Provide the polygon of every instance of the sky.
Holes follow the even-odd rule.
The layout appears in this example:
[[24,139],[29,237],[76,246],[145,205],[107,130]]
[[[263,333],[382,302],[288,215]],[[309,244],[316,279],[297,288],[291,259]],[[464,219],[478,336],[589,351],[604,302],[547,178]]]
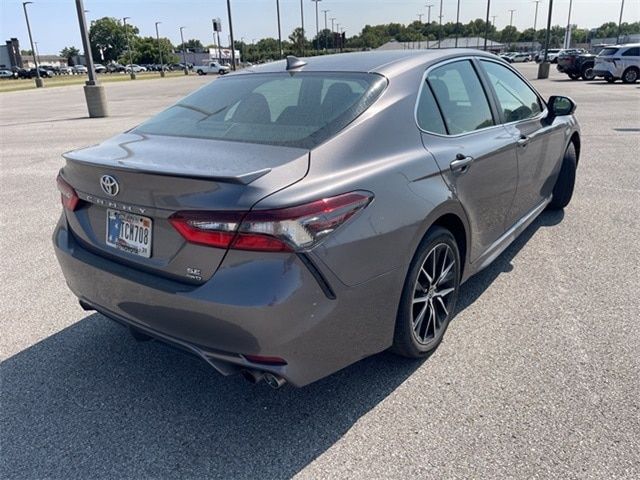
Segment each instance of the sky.
[[[160,34],[171,39],[174,44],[180,43],[179,26],[185,26],[185,39],[198,38],[206,45],[212,43],[211,18],[220,17],[223,23],[222,39],[225,44],[228,33],[226,0],[84,0],[88,21],[106,16],[131,17],[129,21],[137,26],[142,36],[155,36],[154,22],[161,21]],[[345,27],[347,36],[357,34],[367,24],[371,25],[394,22],[407,24],[417,19],[419,13],[424,14],[423,21],[427,20],[427,3],[435,4],[431,11],[432,20],[437,21],[440,0],[322,0],[318,3],[320,28],[324,27],[324,14],[320,11],[328,8],[327,18],[336,17],[335,22]],[[63,47],[72,45],[82,49],[74,0],[33,0],[33,4],[27,6],[33,35],[40,55],[57,54]],[[277,37],[276,0],[231,0],[235,40],[243,39],[247,43],[266,37]],[[610,21],[617,22],[620,11],[621,0],[573,0],[571,20],[573,24],[591,28]],[[535,4],[533,0],[491,0],[491,16],[495,15],[498,30],[509,24],[510,14],[508,10],[514,9],[513,24],[520,30],[533,27]],[[22,49],[29,49],[29,42],[21,0],[0,0],[0,42],[13,37],[18,37]],[[282,30],[284,39],[300,24],[300,0],[280,0]],[[476,18],[484,18],[486,14],[486,0],[460,0],[461,22],[465,23]],[[554,0],[552,25],[567,25],[569,0]],[[315,4],[310,0],[303,0],[305,27],[308,37],[315,35]],[[626,0],[623,17],[624,22],[640,21],[640,0]],[[457,0],[443,0],[443,22],[455,21]],[[539,5],[537,26],[542,29],[546,24],[548,0],[542,0]]]

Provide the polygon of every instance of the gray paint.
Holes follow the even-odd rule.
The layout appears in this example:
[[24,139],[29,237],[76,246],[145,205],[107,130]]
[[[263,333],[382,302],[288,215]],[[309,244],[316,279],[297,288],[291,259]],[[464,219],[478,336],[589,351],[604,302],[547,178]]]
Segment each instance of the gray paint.
[[[390,83],[375,103],[337,135],[310,151],[207,140],[175,139],[124,134],[95,147],[69,153],[62,174],[91,204],[88,208],[62,217],[54,234],[55,250],[70,288],[76,295],[113,318],[130,323],[193,351],[226,375],[248,365],[238,354],[276,355],[289,361],[285,367],[265,367],[300,387],[391,345],[400,292],[413,254],[428,228],[444,214],[456,215],[464,226],[467,248],[463,280],[490,263],[539,214],[549,200],[564,149],[579,127],[573,116],[550,118],[547,110],[534,119],[453,137],[420,132],[413,114],[425,71],[437,63],[462,57],[496,58],[481,52],[461,49],[432,52],[371,52],[309,58],[302,71],[372,71],[386,76]],[[374,192],[373,203],[306,254],[337,296],[329,299],[310,270],[296,254],[227,251],[185,244],[165,219],[177,209],[240,210],[284,207],[354,190]],[[132,258],[104,247],[104,207],[97,204],[99,176],[105,173],[120,177],[123,187],[122,203],[147,209],[159,230],[154,232],[157,251],[150,259]],[[453,174],[448,167],[458,153],[475,158],[466,174]],[[182,273],[188,264],[200,264],[206,274],[199,284],[188,283]],[[237,74],[284,71],[284,62],[276,62]],[[525,149],[517,143],[523,133],[531,138]],[[496,114],[495,98],[489,99]]]

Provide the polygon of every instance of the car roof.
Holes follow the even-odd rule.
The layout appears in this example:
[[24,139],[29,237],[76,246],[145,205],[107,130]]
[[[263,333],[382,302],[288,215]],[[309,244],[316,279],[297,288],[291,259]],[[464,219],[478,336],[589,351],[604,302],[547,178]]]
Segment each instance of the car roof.
[[[355,52],[311,57],[300,57],[306,64],[295,71],[314,72],[365,72],[378,73],[388,76],[393,76],[419,66],[451,58],[473,56],[481,56],[495,59],[495,55],[475,49],[448,48],[433,50],[406,50]],[[248,73],[270,73],[286,71],[286,60],[280,60],[264,64],[252,66],[241,71]]]

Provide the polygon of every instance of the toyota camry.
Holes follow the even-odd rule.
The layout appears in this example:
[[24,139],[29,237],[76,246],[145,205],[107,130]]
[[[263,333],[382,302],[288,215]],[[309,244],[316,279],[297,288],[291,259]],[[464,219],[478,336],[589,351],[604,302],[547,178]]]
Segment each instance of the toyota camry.
[[454,313],[461,284],[493,261],[545,209],[563,209],[571,199],[581,146],[574,101],[561,95],[544,99],[518,71],[496,56],[475,50],[444,50],[430,51],[365,52],[300,59],[293,57],[216,79],[140,125],[102,143],[67,153],[57,179],[63,210],[53,236],[56,254],[69,287],[86,310],[94,310],[128,327],[138,340],[157,339],[197,355],[224,375],[239,373],[252,381],[303,386],[370,355],[389,349],[406,357],[424,358],[439,345]]

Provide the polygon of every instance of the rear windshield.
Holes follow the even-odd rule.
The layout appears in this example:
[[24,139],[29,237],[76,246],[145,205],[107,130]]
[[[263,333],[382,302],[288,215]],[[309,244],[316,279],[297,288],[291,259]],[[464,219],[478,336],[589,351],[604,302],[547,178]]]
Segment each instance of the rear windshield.
[[610,56],[615,55],[618,50],[617,48],[604,48],[600,51],[599,56]]
[[200,138],[310,148],[322,142],[342,129],[370,106],[386,86],[386,78],[375,74],[359,73],[283,73],[269,74],[244,74],[215,80],[134,129],[138,133]]

